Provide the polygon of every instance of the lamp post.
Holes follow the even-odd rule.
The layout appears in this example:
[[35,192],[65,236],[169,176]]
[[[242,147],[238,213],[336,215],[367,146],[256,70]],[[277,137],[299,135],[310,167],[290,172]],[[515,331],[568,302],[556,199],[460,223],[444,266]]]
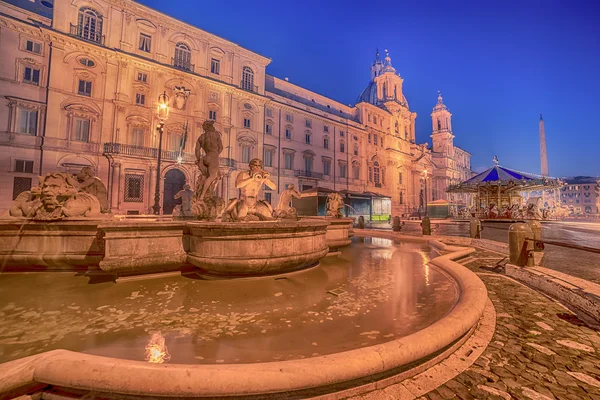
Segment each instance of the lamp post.
[[155,190],[153,210],[155,215],[160,215],[160,185],[161,169],[162,147],[162,140],[164,129],[164,124],[168,116],[169,112],[169,108],[168,103],[169,99],[165,91],[163,94],[159,95],[158,100],[157,114],[160,121],[159,126],[158,124],[157,129],[159,136],[159,140],[157,160],[156,185]]

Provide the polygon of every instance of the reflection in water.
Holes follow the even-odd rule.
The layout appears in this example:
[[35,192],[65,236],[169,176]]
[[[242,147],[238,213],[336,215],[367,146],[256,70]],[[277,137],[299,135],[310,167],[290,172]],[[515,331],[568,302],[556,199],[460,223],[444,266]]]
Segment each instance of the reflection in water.
[[145,360],[151,363],[164,363],[168,362],[172,358],[168,352],[167,347],[165,343],[165,339],[160,332],[155,332],[157,333],[153,333],[145,349]]
[[[427,245],[416,243],[395,243],[389,239],[354,238],[352,245],[343,249],[339,258],[324,258],[319,267],[283,276],[255,279],[210,281],[181,277],[89,285],[86,278],[67,273],[0,274],[0,362],[6,361],[60,348],[92,354],[153,362],[168,362],[182,364],[249,363],[298,359],[335,353],[378,344],[411,334],[430,325],[444,316],[453,308],[458,298],[457,285],[435,267],[426,264],[433,254]],[[346,293],[342,296],[330,294],[337,289]]]

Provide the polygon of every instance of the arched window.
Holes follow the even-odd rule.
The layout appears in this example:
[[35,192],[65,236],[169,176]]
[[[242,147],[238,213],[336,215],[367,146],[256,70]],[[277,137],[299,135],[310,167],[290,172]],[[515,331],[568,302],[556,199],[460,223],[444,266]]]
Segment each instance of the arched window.
[[184,43],[176,43],[173,64],[175,67],[183,70],[190,71],[191,69],[191,51],[189,47]]
[[438,119],[437,121],[438,131],[441,130],[441,121]]
[[360,179],[360,165],[356,162],[355,161],[352,165],[353,171],[353,179],[357,179],[356,180]]
[[101,42],[102,36],[102,30],[103,18],[101,14],[92,8],[86,7],[79,8],[78,21],[76,35],[85,39],[96,42]]
[[380,184],[380,167],[378,162],[375,162],[373,168],[373,180],[376,185]]
[[383,84],[383,96],[384,100],[387,99],[387,89],[385,81]]
[[254,84],[254,75],[253,70],[249,67],[243,67],[242,76],[241,88],[248,91],[255,91]]

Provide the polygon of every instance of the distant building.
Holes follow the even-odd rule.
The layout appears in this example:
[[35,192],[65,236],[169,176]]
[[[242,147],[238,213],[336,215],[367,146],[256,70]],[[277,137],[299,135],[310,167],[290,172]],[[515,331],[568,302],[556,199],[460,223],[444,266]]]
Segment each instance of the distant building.
[[224,177],[217,190],[226,200],[237,196],[234,180],[253,157],[261,158],[279,188],[275,191],[266,190],[260,195],[275,205],[287,184],[294,184],[301,190],[319,187],[356,193],[370,193],[388,199],[385,208],[394,215],[413,213],[427,201],[448,198],[444,188],[471,177],[470,154],[454,145],[450,113],[440,97],[431,114],[433,147],[415,143],[415,117],[403,92],[403,78],[398,74],[387,51],[382,61],[378,52],[371,68],[371,80],[352,107],[265,73],[270,59],[133,1],[77,1],[13,0],[0,3],[0,122],[0,170],[0,209],[6,209],[14,197],[36,184],[36,175],[57,171],[74,173],[88,165],[107,185],[112,213],[148,213],[154,200],[158,147],[156,100],[165,91],[171,100],[171,112],[165,125],[160,182],[162,212],[170,213],[175,205],[173,197],[186,182],[194,187],[197,174],[193,150],[204,120],[212,119],[223,136],[222,170]]
[[562,205],[572,209],[575,214],[596,214],[600,213],[600,178],[595,177],[591,177],[577,176],[579,177],[567,178],[562,179],[565,184],[560,191],[560,199]]

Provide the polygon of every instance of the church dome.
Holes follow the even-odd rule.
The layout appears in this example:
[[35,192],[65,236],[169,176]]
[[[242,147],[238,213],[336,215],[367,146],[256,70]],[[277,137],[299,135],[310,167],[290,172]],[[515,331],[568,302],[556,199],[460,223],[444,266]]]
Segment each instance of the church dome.
[[377,105],[378,101],[377,94],[377,86],[375,82],[371,81],[368,86],[364,89],[360,95],[357,100],[357,103],[366,102],[372,104]]

